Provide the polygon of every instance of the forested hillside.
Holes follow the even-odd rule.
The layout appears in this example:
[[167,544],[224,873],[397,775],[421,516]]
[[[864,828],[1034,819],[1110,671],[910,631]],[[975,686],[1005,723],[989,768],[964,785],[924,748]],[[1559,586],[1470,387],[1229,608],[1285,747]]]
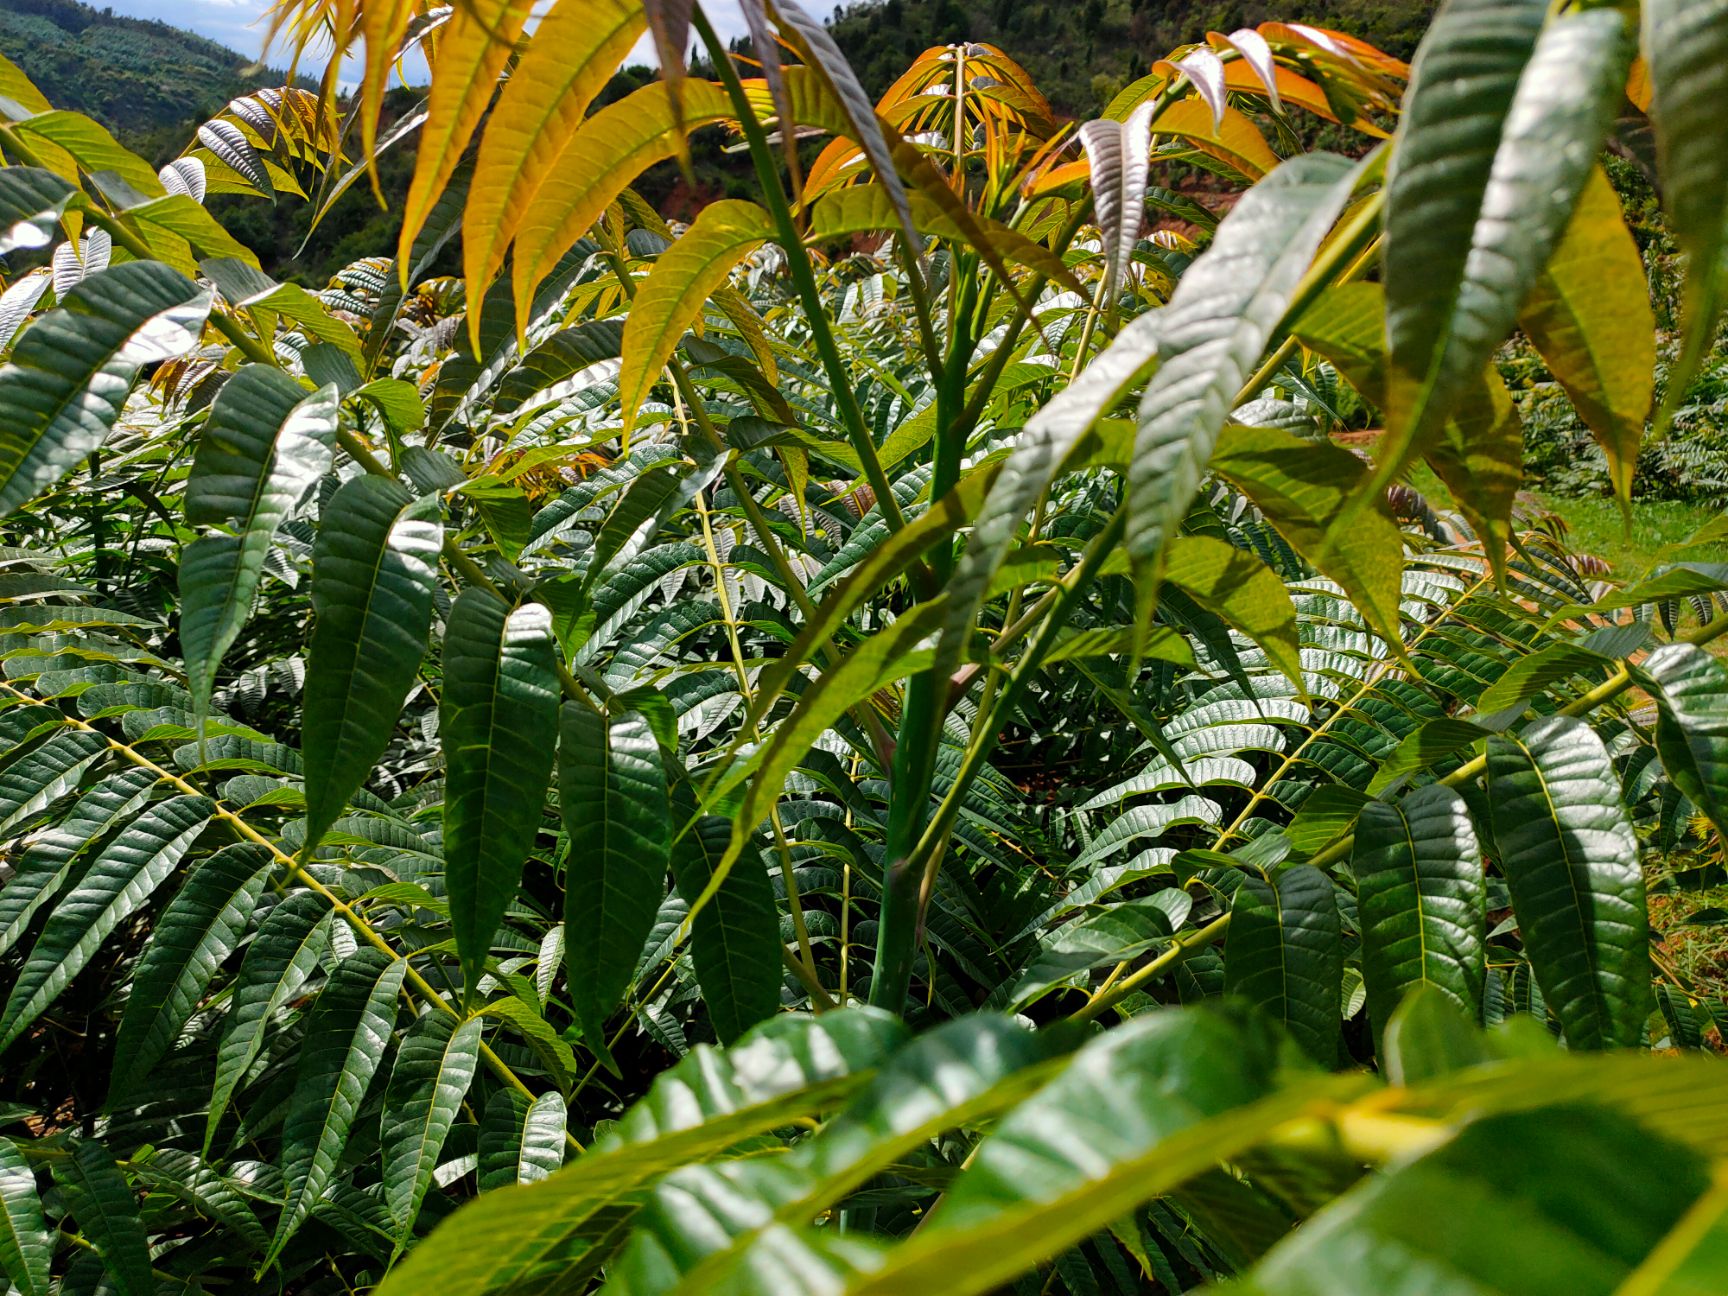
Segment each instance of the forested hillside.
[[193,128],[231,98],[257,86],[257,73],[247,73],[249,59],[212,41],[161,22],[126,17],[71,0],[0,0],[0,49],[32,79],[56,105],[88,114],[112,131],[136,138],[166,127]]
[[1225,32],[1271,20],[1314,23],[1347,32],[1403,59],[1411,56],[1434,10],[1435,0],[1304,0],[1277,6],[1258,0],[964,0],[865,0],[845,6],[831,26],[835,39],[872,93],[880,93],[920,51],[932,45],[964,39],[991,42],[1013,51],[1056,109],[1081,117],[1101,109],[1121,87],[1148,72],[1154,60],[1210,29]]

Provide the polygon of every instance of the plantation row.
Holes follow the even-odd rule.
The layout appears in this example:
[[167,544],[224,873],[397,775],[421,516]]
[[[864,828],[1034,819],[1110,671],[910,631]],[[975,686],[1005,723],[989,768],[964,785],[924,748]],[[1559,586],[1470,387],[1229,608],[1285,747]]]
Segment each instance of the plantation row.
[[[1652,940],[1649,904],[1728,885],[1728,574],[1719,519],[1626,583],[1532,524],[1520,500],[1524,429],[1495,357],[1514,334],[1562,388],[1623,504],[1715,341],[1728,190],[1728,11],[1720,1],[1451,0],[1409,65],[1350,35],[1291,22],[1195,35],[1083,124],[1064,123],[1009,53],[981,43],[930,48],[873,105],[827,31],[790,0],[746,3],[757,59],[730,55],[698,6],[614,0],[462,4],[304,0],[272,14],[289,47],[331,36],[366,69],[353,100],[286,86],[236,99],[159,171],[0,59],[0,512],[0,1269],[18,1292],[748,1293],[1099,1292],[1700,1294],[1719,1290],[1728,1141],[1720,987]],[[313,291],[274,279],[204,204],[219,193],[329,206],[393,151],[414,150],[399,242]],[[1661,399],[1647,270],[1599,155],[1631,135],[1648,140],[1687,275]],[[758,188],[671,227],[630,186],[713,125],[751,162]],[[388,69],[410,47],[434,67],[424,105],[383,125]],[[644,33],[667,74],[600,108],[594,101]],[[1377,435],[1334,436],[1343,392]],[[1203,171],[1227,202],[1176,186]],[[714,79],[685,67],[693,34]]]

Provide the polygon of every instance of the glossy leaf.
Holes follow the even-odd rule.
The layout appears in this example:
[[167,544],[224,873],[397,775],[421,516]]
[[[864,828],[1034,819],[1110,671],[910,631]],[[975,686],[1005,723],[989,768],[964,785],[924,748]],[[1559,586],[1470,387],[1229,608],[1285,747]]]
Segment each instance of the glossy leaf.
[[876,1010],[851,1008],[819,1017],[797,1014],[777,1017],[755,1028],[726,1051],[703,1046],[661,1075],[604,1140],[545,1182],[493,1192],[463,1209],[412,1252],[380,1289],[382,1296],[422,1290],[420,1284],[435,1280],[446,1296],[471,1296],[520,1289],[553,1280],[573,1283],[594,1272],[617,1244],[616,1230],[640,1204],[643,1187],[675,1167],[831,1105],[858,1086],[907,1035],[900,1023]]
[[1396,802],[1370,801],[1357,818],[1351,864],[1357,880],[1363,968],[1370,1017],[1377,1032],[1383,1032],[1395,1009],[1413,986],[1424,985],[1446,995],[1471,1018],[1480,1019],[1486,968],[1486,889],[1480,848],[1464,801],[1449,788],[1430,784]]
[[1377,450],[1373,489],[1385,487],[1414,455],[1426,449],[1511,327],[1566,230],[1621,91],[1632,52],[1625,15],[1611,7],[1569,11],[1543,25],[1548,6],[1539,0],[1453,0],[1437,17],[1419,52],[1388,177],[1385,278],[1389,341],[1388,431]]
[[1284,1022],[1294,1039],[1316,1060],[1329,1067],[1336,1062],[1339,1050],[1343,957],[1338,909],[1331,880],[1321,870],[1307,865],[1282,870],[1271,883],[1249,874],[1234,893],[1225,962],[1227,992],[1266,1010],[1271,1016]]
[[308,1023],[282,1136],[283,1207],[264,1264],[271,1264],[297,1232],[331,1183],[361,1102],[389,1044],[407,963],[367,948],[338,963],[314,1008]]
[[1666,644],[1650,653],[1637,667],[1638,676],[1660,705],[1656,738],[1663,765],[1678,788],[1708,817],[1719,833],[1728,832],[1728,672],[1708,653],[1689,644]]
[[102,1271],[122,1296],[154,1296],[156,1289],[146,1231],[139,1214],[138,1200],[112,1155],[98,1140],[82,1139],[67,1159],[54,1163],[56,1177],[65,1192],[69,1210],[80,1231],[102,1260]]
[[448,1135],[471,1084],[478,1065],[483,1023],[478,1017],[461,1022],[449,1015],[431,1010],[415,1020],[400,1040],[385,1093],[382,1136],[383,1184],[389,1211],[400,1229],[399,1244],[409,1237]]
[[1510,888],[1520,931],[1542,994],[1574,1049],[1629,1047],[1640,1041],[1650,1006],[1649,937],[1637,841],[1620,801],[1618,780],[1602,740],[1585,724],[1565,716],[1536,721],[1515,737],[1489,738],[1488,796],[1495,850]]
[[316,969],[326,945],[331,914],[329,902],[315,893],[302,890],[288,895],[267,914],[246,950],[232,993],[233,1002],[218,1045],[216,1070],[203,1144],[207,1155],[231,1099],[260,1052],[267,1023]]
[[606,1019],[624,996],[664,893],[672,837],[665,768],[651,727],[639,713],[609,722],[577,704],[566,702],[561,718],[559,787],[561,809],[570,843],[565,872],[566,959],[570,992],[587,1047],[611,1066],[605,1031]]
[[[752,1026],[773,1016],[780,1006],[783,971],[778,909],[772,884],[760,857],[747,853],[738,857],[713,901],[696,913],[691,932],[692,956],[709,1017],[720,1043],[731,1043]],[[672,846],[671,864],[678,892],[689,905],[703,893],[730,841],[733,825],[718,816],[696,816]],[[686,796],[673,800],[680,822],[689,822],[694,816],[694,799]]]
[[15,1143],[0,1137],[0,1270],[24,1296],[48,1296],[50,1289],[50,1269],[54,1240],[45,1220],[34,1171]]
[[57,905],[15,979],[0,1022],[0,1050],[11,1044],[58,996],[120,924],[139,909],[170,874],[210,819],[215,805],[202,796],[179,796],[155,805],[134,820],[100,852],[74,888]]
[[155,262],[127,262],[83,279],[55,308],[38,319],[14,345],[9,362],[0,368],[0,515],[9,514],[40,491],[59,482],[75,465],[100,445],[120,413],[140,366],[181,355],[196,345],[210,304],[210,294],[168,267]]
[[1159,367],[1142,398],[1129,481],[1129,508],[1125,543],[1137,572],[1155,575],[1161,550],[1195,496],[1236,394],[1264,349],[1308,263],[1354,187],[1356,170],[1347,160],[1316,153],[1287,162],[1249,191],[1220,225],[1212,245],[1185,274],[1162,317]]
[[221,964],[242,940],[273,860],[264,848],[246,842],[225,849],[198,863],[157,921],[133,977],[131,992],[115,1043],[115,1061],[109,1102],[138,1093],[151,1071],[169,1051]]
[[326,505],[314,547],[311,595],[315,619],[309,646],[304,712],[307,818],[305,850],[315,846],[362,784],[387,745],[425,649],[442,529],[437,519],[435,497],[416,498],[395,482],[362,475],[342,485]]
[[446,763],[445,835],[446,883],[465,984],[472,988],[480,978],[493,937],[518,886],[539,826],[556,750],[559,686],[550,612],[535,603],[511,611],[488,591],[472,587],[457,598],[446,622],[440,732]]

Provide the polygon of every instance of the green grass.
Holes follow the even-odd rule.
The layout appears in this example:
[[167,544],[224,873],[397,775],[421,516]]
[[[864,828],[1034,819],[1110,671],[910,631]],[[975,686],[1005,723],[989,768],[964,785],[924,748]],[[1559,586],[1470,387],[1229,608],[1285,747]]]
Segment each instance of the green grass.
[[[1631,525],[1628,532],[1617,503],[1611,499],[1566,497],[1532,491],[1539,503],[1565,521],[1572,548],[1603,558],[1613,566],[1616,575],[1625,578],[1644,573],[1658,558],[1665,546],[1680,543],[1721,514],[1719,510],[1706,505],[1669,501],[1635,501],[1632,506]],[[1687,554],[1689,558],[1711,560],[1728,559],[1728,544],[1714,543]]]

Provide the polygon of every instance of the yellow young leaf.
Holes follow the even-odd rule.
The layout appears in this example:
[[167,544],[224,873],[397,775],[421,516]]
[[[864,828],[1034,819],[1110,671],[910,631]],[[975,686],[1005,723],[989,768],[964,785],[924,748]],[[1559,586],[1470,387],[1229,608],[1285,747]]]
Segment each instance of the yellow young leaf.
[[687,233],[662,254],[634,300],[623,333],[623,364],[619,382],[619,399],[623,412],[625,445],[639,409],[686,328],[696,319],[714,290],[724,284],[736,263],[773,236],[773,224],[767,213],[753,202],[725,199],[705,207]]
[[559,0],[539,25],[530,46],[501,93],[480,146],[464,214],[464,271],[473,307],[500,269],[508,246],[535,197],[583,122],[595,94],[604,86],[645,29],[642,7],[627,0]]

